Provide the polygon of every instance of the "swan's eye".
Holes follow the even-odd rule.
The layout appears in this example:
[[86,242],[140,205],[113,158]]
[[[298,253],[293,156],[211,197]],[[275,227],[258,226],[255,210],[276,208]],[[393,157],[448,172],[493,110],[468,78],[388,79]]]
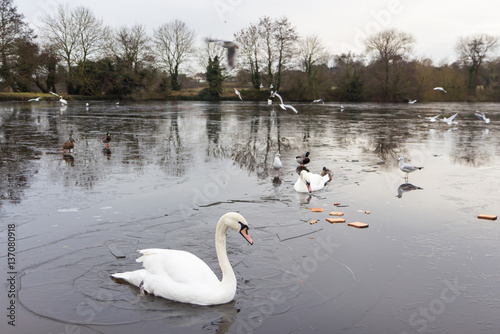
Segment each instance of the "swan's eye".
[[240,232],[244,229],[246,228],[247,230],[249,229],[248,225],[245,224],[239,221],[237,222],[240,224],[241,228],[240,227]]

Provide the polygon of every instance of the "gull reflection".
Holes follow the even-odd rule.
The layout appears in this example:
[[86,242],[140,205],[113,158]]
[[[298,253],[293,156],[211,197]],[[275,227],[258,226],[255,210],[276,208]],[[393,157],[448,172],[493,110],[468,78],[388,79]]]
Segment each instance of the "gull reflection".
[[419,187],[409,183],[404,183],[400,185],[397,190],[398,194],[397,197],[400,198],[403,196],[403,193],[415,190],[419,190],[419,189],[423,190],[423,188]]

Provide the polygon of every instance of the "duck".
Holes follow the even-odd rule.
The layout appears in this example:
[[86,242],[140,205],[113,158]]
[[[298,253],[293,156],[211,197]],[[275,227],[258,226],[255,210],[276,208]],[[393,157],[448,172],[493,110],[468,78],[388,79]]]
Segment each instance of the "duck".
[[71,151],[74,147],[74,142],[76,142],[72,137],[72,135],[70,135],[69,139],[63,145],[63,153],[65,153],[65,150],[69,150],[70,154],[71,152]]
[[246,220],[241,214],[234,212],[229,212],[221,216],[216,226],[215,239],[215,247],[222,274],[221,282],[210,267],[202,260],[193,254],[186,251],[167,249],[146,249],[138,251],[143,255],[135,261],[142,263],[144,269],[120,273],[113,273],[111,277],[126,281],[153,295],[174,301],[198,305],[216,305],[228,303],[233,300],[236,292],[237,282],[234,272],[228,258],[226,250],[226,235],[229,228],[239,232],[251,246],[253,241],[248,232],[249,226]]
[[106,136],[103,137],[102,142],[105,143],[105,148],[109,148],[109,143],[111,140],[111,136],[109,132],[107,132]]
[[329,169],[325,167],[323,167],[321,175],[322,177],[326,175],[330,176],[329,177],[329,181],[331,181],[333,177],[333,172]]
[[282,167],[282,163],[280,159],[281,155],[278,153],[276,153],[275,156],[274,160],[273,165],[274,170],[280,172],[280,170]]
[[296,160],[302,167],[310,162],[310,158],[309,157],[310,153],[309,152],[305,152],[307,153],[297,156],[296,155]]
[[304,193],[306,192],[310,193],[313,191],[321,190],[329,180],[329,176],[327,175],[322,176],[318,174],[312,173],[305,170],[301,170],[300,174],[298,179],[294,185],[294,190],[298,192]]
[[404,162],[404,158],[402,157],[399,158],[399,163],[398,165],[400,170],[406,173],[405,180],[408,180],[408,176],[410,172],[411,173],[417,170],[420,170],[424,168],[422,167],[418,167]]

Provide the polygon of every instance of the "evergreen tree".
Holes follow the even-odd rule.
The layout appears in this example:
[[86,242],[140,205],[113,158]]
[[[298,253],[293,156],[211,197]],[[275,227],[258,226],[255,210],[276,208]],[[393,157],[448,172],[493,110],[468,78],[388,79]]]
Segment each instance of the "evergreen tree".
[[220,65],[220,61],[217,55],[213,59],[209,57],[209,62],[206,70],[206,74],[208,85],[207,93],[214,98],[218,98],[222,92],[222,84],[223,80],[222,71]]

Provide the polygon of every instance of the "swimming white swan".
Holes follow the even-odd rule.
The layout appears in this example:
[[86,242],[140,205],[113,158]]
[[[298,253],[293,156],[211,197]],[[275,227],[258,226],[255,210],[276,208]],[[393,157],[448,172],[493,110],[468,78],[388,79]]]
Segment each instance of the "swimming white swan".
[[234,212],[230,212],[223,215],[219,220],[216,227],[215,238],[216,252],[222,272],[222,282],[218,278],[208,265],[195,255],[185,251],[165,249],[147,249],[138,251],[144,255],[135,261],[143,263],[144,269],[128,272],[111,274],[113,278],[123,279],[147,292],[170,300],[199,305],[212,305],[228,303],[235,297],[237,281],[231,265],[228,259],[226,249],[226,234],[229,227],[237,231],[251,244],[254,244],[248,233],[249,227],[244,217]]
[[329,180],[329,175],[327,174],[323,176],[316,174],[308,172],[305,170],[301,170],[300,174],[298,179],[294,185],[294,190],[298,192],[310,192],[322,189]]

